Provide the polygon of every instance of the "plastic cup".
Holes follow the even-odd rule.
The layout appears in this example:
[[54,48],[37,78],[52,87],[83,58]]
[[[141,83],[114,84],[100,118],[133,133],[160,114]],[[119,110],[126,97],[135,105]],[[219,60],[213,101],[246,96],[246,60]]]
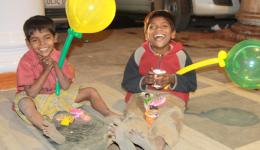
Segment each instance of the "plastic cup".
[[166,71],[164,70],[158,69],[154,69],[153,72],[155,74],[154,79],[155,77],[155,82],[153,86],[153,87],[157,89],[161,89],[162,87],[162,86],[157,84],[156,81],[157,79],[158,81],[158,78],[162,75],[166,73]]

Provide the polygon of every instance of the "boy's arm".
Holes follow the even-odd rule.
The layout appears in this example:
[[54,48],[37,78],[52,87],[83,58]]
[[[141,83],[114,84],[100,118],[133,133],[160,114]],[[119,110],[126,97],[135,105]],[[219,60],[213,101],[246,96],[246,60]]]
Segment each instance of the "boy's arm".
[[[195,91],[197,87],[196,73],[193,69],[193,71],[188,72],[182,75],[178,75],[174,76],[176,77],[175,79],[175,83],[170,86],[170,89],[173,90],[181,92],[191,92]],[[185,66],[183,67],[185,67],[192,64],[192,61],[189,55],[184,51],[184,52],[186,56]]]
[[137,93],[141,92],[142,91],[144,87],[142,87],[140,83],[142,83],[143,78],[139,73],[139,68],[135,61],[134,56],[134,54],[133,53],[129,59],[124,72],[123,79],[121,85],[124,89],[130,92]]
[[65,90],[69,88],[72,82],[71,80],[66,77],[62,71],[62,68],[61,70],[56,62],[55,61],[54,66],[55,72],[58,79],[60,83],[61,87],[61,88]]
[[41,92],[43,84],[44,84],[49,74],[52,69],[52,65],[51,65],[47,67],[40,76],[37,80],[36,79],[32,85],[26,85],[24,86],[25,92],[26,92],[28,96],[34,97],[38,95]]

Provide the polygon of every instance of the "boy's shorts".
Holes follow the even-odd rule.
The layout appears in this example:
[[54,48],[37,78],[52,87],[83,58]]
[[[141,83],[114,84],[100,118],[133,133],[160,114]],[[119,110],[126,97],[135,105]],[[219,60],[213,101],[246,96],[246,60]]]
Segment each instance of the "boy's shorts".
[[[79,92],[80,86],[75,84],[72,84],[68,90],[61,90],[59,96],[56,96],[55,92],[51,94],[40,94],[38,95],[34,98],[32,98],[36,107],[37,111],[43,116],[47,116],[48,118],[52,119],[55,114],[60,111],[69,111],[70,107],[71,109],[77,96]],[[28,97],[25,91],[23,91],[21,92],[16,94],[15,99],[15,110],[19,117],[21,117],[21,119],[30,124],[32,124],[20,110],[18,106],[19,103],[22,98],[24,98]]]

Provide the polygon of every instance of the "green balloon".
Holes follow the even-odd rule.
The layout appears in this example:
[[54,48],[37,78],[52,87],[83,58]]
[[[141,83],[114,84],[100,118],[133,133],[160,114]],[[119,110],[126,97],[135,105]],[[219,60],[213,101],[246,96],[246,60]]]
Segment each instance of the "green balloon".
[[248,89],[259,89],[260,87],[260,41],[258,40],[246,40],[237,44],[233,47],[231,49],[228,53],[228,55],[225,61],[226,65],[225,69],[229,77],[232,81],[240,86],[240,87]]

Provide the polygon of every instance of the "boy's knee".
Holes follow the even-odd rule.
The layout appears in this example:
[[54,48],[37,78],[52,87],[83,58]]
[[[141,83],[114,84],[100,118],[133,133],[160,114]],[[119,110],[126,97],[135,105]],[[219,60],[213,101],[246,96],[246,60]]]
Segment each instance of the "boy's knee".
[[87,87],[80,90],[85,92],[83,93],[87,93],[88,95],[92,95],[98,93],[97,89],[96,89],[92,87]]
[[151,131],[152,135],[157,136],[158,136],[162,137],[167,145],[172,148],[173,147],[176,145],[179,140],[180,136],[180,128],[178,124],[181,124],[181,122],[176,122],[174,120],[163,122],[161,122],[159,123],[158,121],[156,125],[154,125]]
[[31,97],[25,97],[21,99],[18,103],[18,107],[23,113],[25,110],[25,109],[31,106],[35,107],[33,100]]

